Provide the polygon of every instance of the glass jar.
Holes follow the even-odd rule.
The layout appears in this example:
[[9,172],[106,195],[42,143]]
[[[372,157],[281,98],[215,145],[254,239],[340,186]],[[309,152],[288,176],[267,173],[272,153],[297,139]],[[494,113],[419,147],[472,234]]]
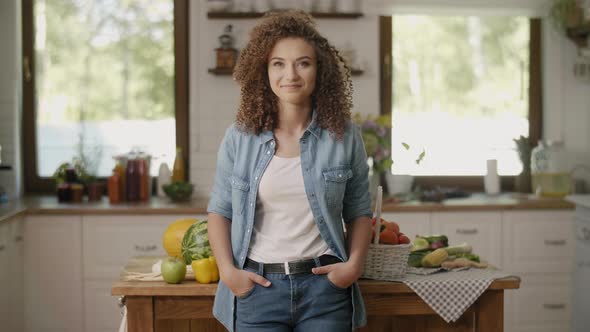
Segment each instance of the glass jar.
[[571,186],[570,174],[567,163],[566,151],[562,142],[556,141],[539,141],[538,145],[531,151],[531,162],[532,190],[541,196],[548,197],[563,197],[569,194]]

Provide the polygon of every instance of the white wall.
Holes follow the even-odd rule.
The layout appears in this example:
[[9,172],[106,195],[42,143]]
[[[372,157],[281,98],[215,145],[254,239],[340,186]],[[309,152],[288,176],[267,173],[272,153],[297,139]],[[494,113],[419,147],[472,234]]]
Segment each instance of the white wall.
[[576,166],[583,165],[590,166],[590,84],[578,82],[573,75],[573,67],[577,54],[577,49],[573,42],[554,30],[549,22],[544,22],[543,28],[544,60],[544,67],[543,78],[544,82],[543,127],[543,138],[563,141],[569,153],[569,158],[570,169],[576,169],[573,174],[573,178],[586,180],[586,190],[590,190],[590,168],[580,168]]
[[21,93],[20,74],[20,51],[21,47],[20,28],[21,24],[20,17],[20,1],[13,0],[9,1],[0,1],[0,42],[3,46],[0,56],[0,145],[2,149],[2,164],[14,166],[12,171],[0,170],[0,184],[7,192],[9,196],[18,196],[21,190],[20,177],[21,158],[20,153],[20,97]]
[[[191,97],[190,106],[191,136],[190,140],[191,150],[191,181],[195,184],[197,196],[208,197],[213,180],[212,175],[215,169],[217,149],[222,138],[226,127],[232,123],[238,106],[239,94],[239,86],[228,76],[216,76],[208,73],[207,69],[215,66],[214,48],[220,46],[217,39],[227,24],[232,24],[234,28],[233,32],[236,40],[236,46],[239,50],[246,44],[248,31],[254,26],[255,20],[250,19],[234,20],[211,20],[206,18],[206,8],[203,1],[191,3],[191,24],[190,31],[191,53],[190,59],[191,71]],[[365,72],[362,76],[353,76],[354,100],[354,111],[366,114],[379,112],[378,51],[378,18],[374,15],[355,19],[326,19],[317,21],[319,30],[336,46],[352,45],[360,62],[364,64]]]
[[[215,76],[207,73],[207,69],[214,66],[214,49],[217,45],[217,39],[226,24],[231,23],[235,25],[235,35],[239,48],[245,43],[247,31],[254,24],[254,20],[208,20],[202,1],[191,1],[190,29],[190,109],[191,181],[196,184],[197,195],[204,197],[208,195],[212,181],[217,149],[225,129],[233,120],[238,102],[239,87],[227,76]],[[342,46],[348,41],[356,48],[358,57],[367,64],[365,75],[353,77],[355,111],[377,114],[379,109],[378,72],[378,15],[395,12],[484,13],[500,14],[510,12],[529,15],[540,16],[546,13],[547,0],[367,0],[362,2],[365,16],[359,19],[343,20],[318,20],[319,29],[337,46]],[[572,166],[580,161],[590,165],[590,86],[576,82],[571,72],[576,50],[572,42],[551,30],[549,25],[544,24],[544,134],[548,138],[565,140],[566,147],[571,153]],[[20,1],[15,0],[0,1],[0,42],[3,46],[0,56],[0,143],[3,148],[3,160],[20,168],[20,49]],[[20,175],[16,171],[5,175],[0,175],[0,184],[18,191]],[[590,174],[578,173],[583,176],[590,182]]]

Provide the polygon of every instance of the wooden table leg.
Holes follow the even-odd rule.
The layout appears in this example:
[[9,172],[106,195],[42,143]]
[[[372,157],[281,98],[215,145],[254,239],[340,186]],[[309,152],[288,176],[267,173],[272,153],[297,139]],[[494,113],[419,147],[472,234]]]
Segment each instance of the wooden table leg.
[[503,332],[504,322],[503,312],[504,304],[503,306],[504,290],[486,290],[477,301],[477,310],[476,331],[481,332]]
[[154,332],[154,323],[153,300],[152,296],[128,296],[126,299],[128,332]]

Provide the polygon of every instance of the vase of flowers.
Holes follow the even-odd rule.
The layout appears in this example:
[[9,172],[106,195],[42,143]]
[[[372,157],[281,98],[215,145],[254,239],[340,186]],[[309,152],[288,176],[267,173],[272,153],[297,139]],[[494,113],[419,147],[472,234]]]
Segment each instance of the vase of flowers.
[[[369,189],[371,194],[375,194],[378,186],[382,185],[386,193],[393,194],[400,191],[393,188],[389,188],[389,184],[401,183],[397,178],[401,178],[406,188],[408,182],[410,187],[414,178],[410,175],[392,175],[391,169],[394,162],[391,155],[391,136],[392,120],[391,115],[383,115],[377,116],[371,115],[363,116],[357,113],[353,115],[353,121],[360,126],[370,168],[369,177]],[[422,151],[415,161],[418,165],[425,156],[425,151]],[[406,143],[402,143],[405,150],[409,150],[410,146]],[[391,181],[394,177],[396,181]]]
[[354,122],[360,126],[370,168],[369,177],[370,191],[372,195],[376,192],[376,188],[380,185],[385,184],[385,175],[390,172],[393,161],[391,157],[391,138],[390,134],[391,126],[391,115],[382,115],[378,116],[368,115],[364,117],[357,113],[353,117]]

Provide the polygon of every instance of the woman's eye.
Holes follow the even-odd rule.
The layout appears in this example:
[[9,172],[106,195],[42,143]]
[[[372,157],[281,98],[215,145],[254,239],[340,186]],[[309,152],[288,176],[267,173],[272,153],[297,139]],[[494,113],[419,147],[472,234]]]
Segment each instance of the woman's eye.
[[304,67],[308,67],[310,64],[309,62],[305,61],[301,62],[300,61],[300,66],[306,68]]
[[276,67],[280,67],[284,64],[283,63],[279,62],[274,62],[272,65],[272,66]]

